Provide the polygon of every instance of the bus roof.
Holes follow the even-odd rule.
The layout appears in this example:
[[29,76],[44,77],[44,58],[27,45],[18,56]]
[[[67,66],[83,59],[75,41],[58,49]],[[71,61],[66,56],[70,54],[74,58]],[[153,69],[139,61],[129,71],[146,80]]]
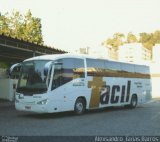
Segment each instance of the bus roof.
[[74,54],[67,53],[63,54],[59,54],[45,55],[38,56],[34,57],[24,60],[24,61],[37,60],[53,60],[61,58],[83,58],[81,59],[87,58],[98,59],[96,58],[88,55],[82,54]]
[[137,64],[133,63],[129,63],[117,61],[110,60],[106,59],[102,59],[94,57],[89,55],[83,54],[79,54],[75,53],[77,54],[66,53],[64,54],[52,54],[48,55],[50,54],[46,55],[43,55],[34,57],[24,60],[25,63],[25,61],[38,60],[55,60],[63,58],[76,58],[83,59],[87,58],[91,59],[104,60],[111,62],[113,62],[125,64],[135,65],[142,66],[148,66],[146,65]]

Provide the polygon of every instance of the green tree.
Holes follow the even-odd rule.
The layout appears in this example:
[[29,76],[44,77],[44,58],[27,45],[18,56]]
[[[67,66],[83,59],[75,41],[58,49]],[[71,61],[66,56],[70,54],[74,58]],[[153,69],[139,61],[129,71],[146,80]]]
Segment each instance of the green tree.
[[156,30],[153,34],[153,40],[155,44],[158,43],[156,44],[160,44],[160,30]]
[[131,32],[129,32],[127,36],[127,43],[134,43],[138,41],[136,36]]
[[123,43],[124,36],[125,38],[124,34],[120,33],[119,34],[118,32],[114,34],[113,37],[106,40],[102,43],[102,45],[108,47],[106,46],[110,46],[116,50],[117,50],[120,45],[123,45],[124,41]]
[[8,16],[9,22],[9,26],[10,36],[15,38],[22,39],[22,34],[23,34],[21,30],[23,26],[23,16],[17,11],[15,12],[13,12],[11,16]]
[[7,14],[9,13],[7,13],[4,15],[0,14],[0,34],[10,35],[9,24],[9,19],[7,18]]
[[152,50],[152,48],[155,44],[155,42],[153,38],[153,33],[147,33],[143,32],[145,33],[140,33],[140,38],[139,42],[143,44],[143,46],[149,49],[150,50]]
[[153,46],[156,44],[160,44],[160,30],[156,30],[156,31],[152,33],[148,33],[144,32],[139,34],[140,36],[140,37],[138,40],[137,37],[131,32],[128,33],[126,41],[124,40],[125,36],[123,33],[115,33],[112,38],[110,38],[106,39],[103,43],[102,41],[102,45],[106,47],[109,46],[110,46],[116,50],[117,50],[119,46],[124,44],[125,43],[132,43],[137,42],[142,43],[144,47],[150,50],[152,50]]
[[11,17],[8,13],[7,13],[3,15],[0,15],[0,34],[2,34],[16,38],[31,42],[35,43],[36,44],[43,44],[43,38],[41,28],[42,28],[41,24],[41,20],[39,18],[33,17],[31,12],[29,9],[28,12],[24,16],[17,11],[12,13]]
[[[38,43],[42,44],[43,42],[41,27],[41,20],[38,18],[32,17],[32,15],[31,10],[30,12],[29,10],[25,16],[24,26],[25,30],[24,33],[24,37],[29,41],[31,41],[35,43],[38,44]],[[34,36],[34,40],[32,41],[32,39]]]

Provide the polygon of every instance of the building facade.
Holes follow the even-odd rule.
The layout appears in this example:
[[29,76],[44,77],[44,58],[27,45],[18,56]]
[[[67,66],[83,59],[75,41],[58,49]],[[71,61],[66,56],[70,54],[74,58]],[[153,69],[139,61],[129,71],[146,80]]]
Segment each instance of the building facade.
[[113,60],[118,60],[118,50],[115,49],[110,47],[105,48],[107,49],[107,58]]
[[78,53],[83,54],[87,54],[92,56],[95,57],[103,59],[116,60],[118,60],[118,51],[113,48],[109,47],[104,47],[100,46],[96,48],[88,48],[90,47],[84,48],[80,48]]
[[153,62],[158,63],[160,63],[160,44],[156,44],[152,49],[152,58]]
[[139,64],[149,63],[151,60],[151,51],[148,49],[144,47],[143,46],[141,43],[128,43],[130,44],[125,44],[119,47],[118,56],[118,60],[123,62],[127,62]]

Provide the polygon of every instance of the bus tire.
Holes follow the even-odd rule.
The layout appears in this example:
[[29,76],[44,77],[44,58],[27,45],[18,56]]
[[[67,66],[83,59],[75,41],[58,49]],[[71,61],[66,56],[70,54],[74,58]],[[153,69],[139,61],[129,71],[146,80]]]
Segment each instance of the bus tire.
[[135,93],[134,95],[132,95],[131,101],[129,107],[132,109],[136,108],[137,104],[138,101],[137,96]]
[[76,102],[75,103],[74,110],[75,114],[80,115],[84,113],[86,108],[86,104],[84,99],[82,98],[77,98]]

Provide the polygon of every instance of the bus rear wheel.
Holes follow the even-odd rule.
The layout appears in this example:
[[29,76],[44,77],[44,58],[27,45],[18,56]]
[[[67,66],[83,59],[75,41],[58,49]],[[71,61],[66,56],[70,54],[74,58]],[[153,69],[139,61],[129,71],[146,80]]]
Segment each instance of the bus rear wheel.
[[86,107],[85,100],[82,98],[78,98],[75,103],[74,110],[75,114],[80,115],[84,113],[86,108],[84,107]]
[[137,100],[137,95],[132,95],[130,106],[130,108],[133,108],[131,109],[136,108],[138,99]]

